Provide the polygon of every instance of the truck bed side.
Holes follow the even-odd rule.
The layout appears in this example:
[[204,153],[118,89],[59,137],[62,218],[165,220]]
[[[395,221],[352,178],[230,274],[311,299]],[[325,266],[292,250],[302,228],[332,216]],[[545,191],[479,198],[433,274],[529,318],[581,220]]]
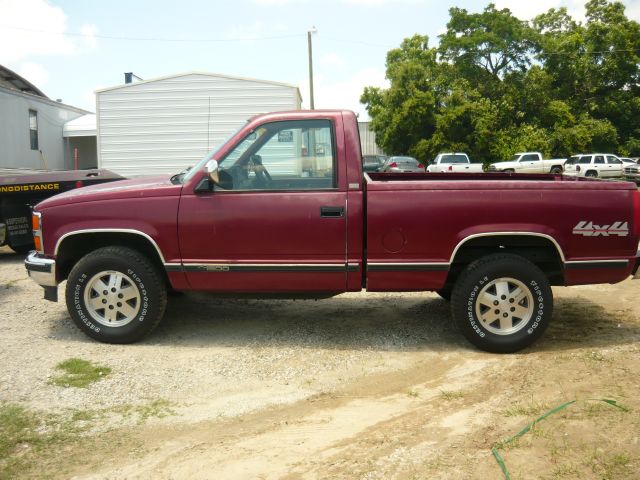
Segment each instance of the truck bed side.
[[442,288],[450,275],[480,256],[497,251],[516,251],[539,265],[548,273],[554,284],[573,285],[591,283],[615,283],[628,277],[634,267],[637,250],[634,213],[635,185],[629,183],[594,181],[578,181],[543,175],[508,177],[486,174],[472,181],[468,175],[450,175],[366,177],[367,229],[367,287],[371,290],[437,290]]

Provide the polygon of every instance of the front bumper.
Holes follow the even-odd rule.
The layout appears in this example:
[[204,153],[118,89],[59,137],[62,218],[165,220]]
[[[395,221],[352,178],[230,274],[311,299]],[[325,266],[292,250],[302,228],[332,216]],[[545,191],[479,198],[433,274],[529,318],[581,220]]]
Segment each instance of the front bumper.
[[36,251],[32,251],[25,260],[25,266],[29,275],[35,282],[44,287],[57,287],[56,276],[56,264],[55,260],[45,258],[39,255]]

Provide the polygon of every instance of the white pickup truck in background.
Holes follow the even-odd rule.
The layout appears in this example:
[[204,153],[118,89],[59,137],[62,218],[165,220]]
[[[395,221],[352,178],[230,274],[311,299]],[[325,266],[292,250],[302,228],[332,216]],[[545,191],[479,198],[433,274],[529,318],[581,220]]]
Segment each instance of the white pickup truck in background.
[[436,156],[433,162],[430,162],[427,168],[427,172],[434,173],[450,173],[479,173],[483,172],[483,163],[472,163],[466,153],[441,153]]
[[552,159],[543,159],[541,152],[521,152],[514,154],[509,161],[493,163],[489,167],[488,171],[495,172],[516,173],[552,173],[556,174],[564,172],[564,163],[568,160],[564,158]]

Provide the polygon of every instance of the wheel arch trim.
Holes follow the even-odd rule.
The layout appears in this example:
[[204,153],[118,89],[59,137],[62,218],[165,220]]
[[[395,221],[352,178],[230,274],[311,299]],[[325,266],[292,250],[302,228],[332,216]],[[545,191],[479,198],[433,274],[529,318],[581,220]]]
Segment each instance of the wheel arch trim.
[[158,254],[162,263],[165,264],[165,259],[160,248],[155,240],[149,235],[139,230],[131,229],[107,228],[101,228],[97,229],[84,229],[71,231],[66,233],[59,238],[56,244],[53,256],[58,257],[59,249],[64,240],[70,237],[77,235],[99,233],[121,233],[141,236],[147,240],[154,248]]
[[453,263],[456,255],[465,243],[476,238],[506,236],[526,236],[543,238],[550,241],[554,245],[562,263],[566,263],[564,252],[558,242],[550,235],[537,232],[523,231],[502,231],[500,232],[489,232],[472,234],[467,236],[460,240],[454,249],[450,257],[449,262],[451,264]]

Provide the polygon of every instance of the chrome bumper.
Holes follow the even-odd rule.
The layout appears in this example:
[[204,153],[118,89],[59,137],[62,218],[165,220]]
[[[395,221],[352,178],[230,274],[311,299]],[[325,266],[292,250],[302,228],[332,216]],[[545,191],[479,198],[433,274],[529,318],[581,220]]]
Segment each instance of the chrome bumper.
[[0,246],[4,245],[4,244],[6,241],[7,231],[6,224],[2,223],[0,223]]
[[29,275],[35,282],[44,287],[57,287],[56,278],[56,264],[55,260],[44,258],[39,255],[36,251],[32,251],[25,260],[25,266]]

